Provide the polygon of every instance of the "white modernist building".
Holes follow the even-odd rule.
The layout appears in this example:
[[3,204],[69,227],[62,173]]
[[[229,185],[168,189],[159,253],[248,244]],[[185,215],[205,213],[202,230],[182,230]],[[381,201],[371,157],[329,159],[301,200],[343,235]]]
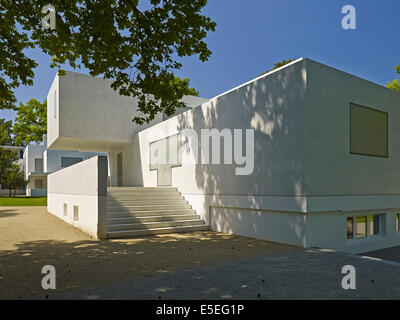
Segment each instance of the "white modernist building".
[[[48,95],[48,148],[108,152],[112,188],[107,188],[107,160],[103,157],[95,157],[48,175],[48,211],[97,238],[121,237],[164,232],[196,230],[204,228],[306,247],[319,247],[354,252],[360,252],[400,245],[400,127],[395,124],[400,116],[400,94],[376,84],[311,60],[302,58],[209,100],[196,97],[184,97],[187,109],[170,118],[160,115],[149,124],[141,127],[132,123],[138,101],[134,98],[121,96],[110,88],[110,81],[71,72],[55,78]],[[169,159],[168,163],[159,160],[165,155]]]
[[107,153],[99,153],[68,150],[47,150],[47,135],[43,135],[43,143],[37,145],[31,144],[26,147],[23,153],[23,160],[22,165],[25,178],[28,182],[26,189],[26,195],[36,197],[47,196],[47,175],[51,173],[98,155],[107,156]]

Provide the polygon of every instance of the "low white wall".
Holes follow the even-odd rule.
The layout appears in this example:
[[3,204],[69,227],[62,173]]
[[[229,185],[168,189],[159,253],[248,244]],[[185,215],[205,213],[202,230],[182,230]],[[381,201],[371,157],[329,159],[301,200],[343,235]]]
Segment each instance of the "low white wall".
[[[0,195],[8,196],[10,192],[9,189],[0,189]],[[16,195],[25,195],[25,190],[18,189],[17,191],[16,189]],[[14,195],[14,190],[12,190],[11,194]]]
[[234,234],[276,242],[284,243],[302,247],[306,247],[306,215],[302,213],[277,212],[273,212],[261,210],[255,210],[243,208],[210,207],[211,225],[211,229],[227,233]]
[[[95,238],[100,239],[106,238],[107,234],[106,226],[107,212],[107,158],[103,156],[94,157],[48,175],[48,211],[68,223],[80,229]],[[79,218],[74,220],[74,207],[78,207]],[[64,209],[66,204],[66,212]]]

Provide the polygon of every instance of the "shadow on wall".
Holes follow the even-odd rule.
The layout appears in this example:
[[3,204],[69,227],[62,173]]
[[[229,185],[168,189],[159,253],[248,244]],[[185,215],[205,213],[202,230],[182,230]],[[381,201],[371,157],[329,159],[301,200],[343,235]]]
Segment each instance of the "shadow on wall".
[[[246,150],[245,135],[245,129],[254,129],[254,171],[249,175],[239,176],[235,174],[236,165],[217,165],[197,164],[195,168],[195,178],[197,187],[205,194],[209,196],[209,203],[204,203],[204,207],[210,210],[209,206],[225,206],[220,195],[246,196],[250,202],[250,207],[257,209],[268,208],[268,203],[262,202],[261,196],[305,196],[306,144],[306,96],[305,61],[295,64],[219,97],[208,103],[209,107],[199,107],[178,116],[178,130],[194,129],[200,138],[200,129],[242,129],[243,143],[243,154]],[[305,236],[298,224],[288,221],[288,228],[294,231],[297,238],[304,242]],[[239,197],[232,197],[229,201],[229,207],[243,207],[243,203]],[[301,198],[296,198],[298,212],[303,211],[304,204]],[[231,211],[231,215],[226,215],[226,225],[230,225],[232,214],[238,214]],[[257,234],[257,226],[254,221],[253,230]],[[244,218],[240,215],[234,218],[241,220]],[[190,150],[196,147],[191,143]]]
[[[0,251],[0,275],[1,279],[0,294],[0,299],[14,299],[39,295],[44,295],[81,288],[86,289],[97,286],[116,283],[126,280],[135,280],[145,277],[154,276],[200,266],[209,266],[225,262],[252,257],[277,253],[296,249],[296,247],[211,232],[195,232],[193,233],[166,235],[131,239],[99,241],[89,240],[70,242],[49,240],[45,241],[33,241],[16,244],[17,250]],[[57,291],[46,291],[41,288],[41,281],[44,276],[41,272],[43,265],[52,265],[56,268],[57,284]]]

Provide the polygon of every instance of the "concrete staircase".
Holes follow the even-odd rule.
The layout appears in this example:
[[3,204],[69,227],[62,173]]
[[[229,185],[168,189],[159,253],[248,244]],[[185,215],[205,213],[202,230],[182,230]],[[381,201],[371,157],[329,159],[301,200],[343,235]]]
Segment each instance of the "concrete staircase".
[[184,232],[203,230],[208,230],[208,226],[206,226],[204,221],[196,213],[180,193],[176,187],[108,187],[108,199],[107,234],[107,238],[119,238],[140,236],[156,234]]

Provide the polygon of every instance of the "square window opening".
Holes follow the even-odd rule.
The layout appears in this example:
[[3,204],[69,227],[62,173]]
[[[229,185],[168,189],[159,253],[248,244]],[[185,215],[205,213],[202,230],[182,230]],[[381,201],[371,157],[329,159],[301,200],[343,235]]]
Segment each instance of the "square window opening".
[[73,209],[74,222],[75,221],[79,221],[79,206],[75,206],[74,204]]

